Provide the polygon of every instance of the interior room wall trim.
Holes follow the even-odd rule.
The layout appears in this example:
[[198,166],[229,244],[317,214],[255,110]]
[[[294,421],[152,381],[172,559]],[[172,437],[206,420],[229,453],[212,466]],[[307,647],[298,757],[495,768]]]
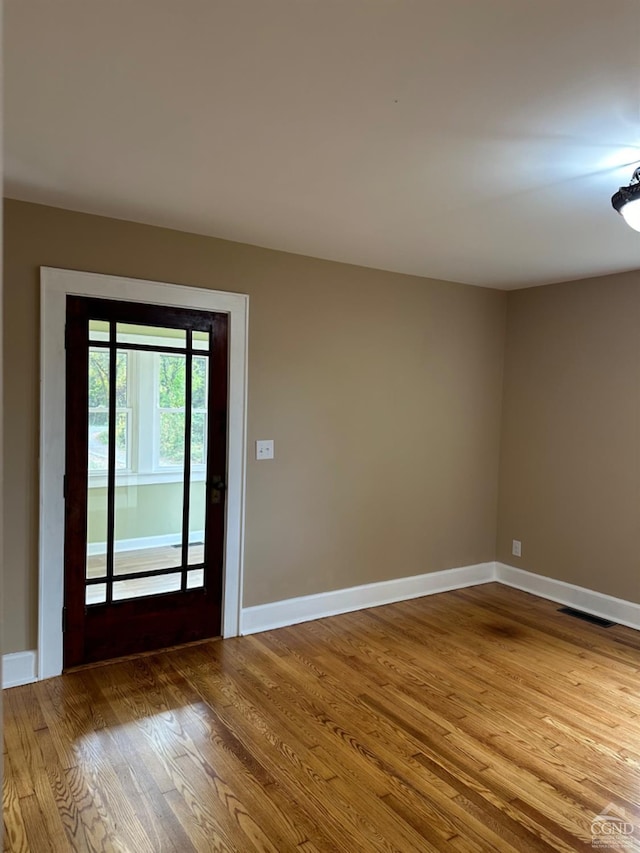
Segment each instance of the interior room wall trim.
[[241,633],[245,635],[338,614],[495,581],[612,621],[640,631],[640,605],[497,562],[490,562],[350,588],[342,590],[290,599],[242,609]]
[[495,566],[495,580],[506,585],[535,595],[612,621],[640,631],[640,605],[602,593],[497,562]]
[[2,688],[8,688],[25,684],[31,683],[37,680],[36,672],[37,654],[35,651],[25,651],[21,652],[13,653],[3,655],[2,660]]
[[444,570],[322,593],[289,599],[243,609],[241,617],[241,633],[245,635],[335,615],[485,583],[494,579],[495,563],[490,562]]
[[[501,563],[488,562],[479,564],[353,587],[319,594],[293,598],[246,608],[241,611],[240,633],[246,635],[358,610],[496,581],[503,584],[567,606],[640,630],[640,605]],[[4,655],[2,659],[3,670],[2,685],[4,689],[38,680],[37,651],[26,651]]]

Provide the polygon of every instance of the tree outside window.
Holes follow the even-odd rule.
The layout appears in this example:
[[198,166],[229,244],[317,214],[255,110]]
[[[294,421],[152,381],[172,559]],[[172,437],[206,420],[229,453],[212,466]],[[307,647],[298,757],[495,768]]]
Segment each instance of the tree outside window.
[[[186,361],[185,354],[144,353],[118,350],[116,362],[116,470],[139,472],[138,455],[141,444],[155,442],[155,452],[146,465],[154,466],[148,473],[179,469],[184,466],[185,430]],[[88,463],[89,471],[96,473],[106,472],[108,467],[109,425],[108,421],[109,399],[109,354],[107,350],[92,347],[89,352],[89,452]],[[192,356],[192,395],[191,462],[193,467],[204,466],[206,457],[208,358],[201,356]],[[155,405],[144,407],[139,405],[140,389],[144,384],[153,384]],[[132,432],[135,425],[137,442]]]
[[[186,374],[186,358],[182,355],[159,354],[158,407],[160,432],[158,465],[161,467],[184,465]],[[192,362],[192,414],[191,437],[191,464],[205,464],[206,424],[207,366],[207,358],[194,356]]]
[[[88,466],[90,471],[106,471],[108,467],[109,425],[108,419],[109,401],[109,351],[95,348],[89,351],[89,443]],[[116,469],[125,469],[129,467],[129,424],[130,420],[128,371],[128,353],[120,351],[116,355]]]

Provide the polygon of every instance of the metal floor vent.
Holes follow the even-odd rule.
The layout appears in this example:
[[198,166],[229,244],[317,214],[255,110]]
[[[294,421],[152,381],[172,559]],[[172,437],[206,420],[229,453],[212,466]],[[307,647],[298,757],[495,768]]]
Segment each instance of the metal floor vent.
[[[201,541],[196,541],[194,542],[189,542],[188,545],[191,546],[203,546],[205,542]],[[172,547],[178,549],[178,548],[182,549],[182,545],[180,542],[179,544],[175,544],[170,547]]]
[[608,628],[616,625],[616,623],[603,618],[568,607],[559,608],[558,612],[563,613],[601,627]]

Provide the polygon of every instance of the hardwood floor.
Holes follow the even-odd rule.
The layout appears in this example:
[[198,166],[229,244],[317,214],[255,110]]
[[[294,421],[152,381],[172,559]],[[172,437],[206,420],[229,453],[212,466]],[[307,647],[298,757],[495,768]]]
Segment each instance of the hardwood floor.
[[[282,851],[367,853],[371,851],[567,851],[595,849],[592,840],[614,842],[610,850],[640,850],[640,633],[620,627],[603,629],[558,613],[556,605],[494,583],[242,638],[213,642],[76,671],[55,679],[5,691],[5,851],[178,851]],[[626,821],[630,835],[610,837],[594,819],[607,808]]]
[[[115,574],[125,574],[139,572],[161,568],[180,567],[182,562],[182,553],[181,548],[169,545],[135,550],[115,552]],[[87,557],[87,577],[91,578],[100,577],[105,574],[105,555],[95,555]],[[189,564],[201,563],[204,558],[204,544],[200,543],[189,544]]]
[[[156,547],[116,553],[115,570],[116,575],[141,572],[162,568],[180,568],[182,561],[182,549],[171,546]],[[180,588],[180,579],[178,574],[133,579],[126,582],[126,591],[119,593],[116,585],[115,592],[117,599],[130,598],[175,591]],[[103,577],[106,571],[104,555],[87,557],[87,578]],[[101,603],[105,601],[105,589],[104,585],[86,587],[86,604]],[[189,546],[188,557],[190,566],[204,561],[204,543],[194,543]],[[204,578],[203,570],[194,570],[188,574],[188,588],[202,586]]]

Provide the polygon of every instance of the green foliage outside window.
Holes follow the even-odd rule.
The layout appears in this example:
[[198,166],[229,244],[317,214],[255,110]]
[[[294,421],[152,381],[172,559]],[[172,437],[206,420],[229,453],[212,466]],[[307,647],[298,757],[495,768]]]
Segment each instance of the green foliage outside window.
[[[91,350],[89,356],[89,408],[109,408],[109,353],[105,350]],[[118,352],[116,362],[116,408],[126,408],[128,403],[127,382],[127,352]]]
[[[185,407],[186,385],[186,358],[182,355],[158,354],[158,374],[157,401],[159,412],[160,446],[159,463],[161,467],[181,466],[184,462]],[[108,448],[109,369],[109,354],[107,350],[94,349],[89,352],[89,374],[88,401],[89,411],[89,432],[90,440],[89,467],[93,470],[106,470],[107,453],[103,448]],[[204,464],[206,441],[207,358],[194,356],[192,362],[192,406],[191,459],[193,464]],[[131,405],[129,399],[128,352],[118,352],[116,362],[116,410],[128,409]],[[129,419],[125,411],[116,411],[116,468],[127,467],[127,456]]]
[[[89,375],[88,400],[90,409],[103,409],[107,411],[89,411],[89,433],[90,437],[89,466],[90,470],[107,470],[107,453],[99,448],[108,448],[109,366],[109,353],[105,350],[89,350]],[[116,359],[116,408],[126,408],[128,404],[128,384],[127,380],[128,362],[127,353],[119,352]],[[127,417],[125,412],[118,412],[116,416],[116,468],[124,468],[127,464]]]
[[[172,355],[160,355],[159,373],[158,404],[161,410],[160,417],[160,465],[165,466],[181,465],[184,461],[185,406],[186,384],[186,360],[184,356]],[[192,361],[192,410],[191,455],[192,464],[204,464],[205,432],[205,417],[203,412],[194,411],[206,408],[207,386],[206,358],[194,357]]]

